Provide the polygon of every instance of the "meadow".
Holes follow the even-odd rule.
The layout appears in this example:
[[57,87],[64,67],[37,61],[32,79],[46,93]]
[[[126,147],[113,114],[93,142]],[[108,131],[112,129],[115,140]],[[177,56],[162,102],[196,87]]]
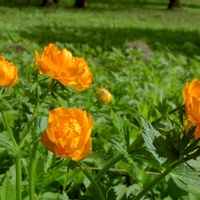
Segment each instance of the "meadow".
[[[95,200],[119,200],[140,199],[173,200],[198,200],[200,196],[199,188],[200,164],[198,143],[190,145],[192,135],[185,134],[183,126],[186,117],[182,92],[185,83],[200,77],[200,2],[196,0],[181,0],[183,10],[167,10],[168,1],[148,0],[133,1],[129,0],[89,1],[89,6],[85,9],[72,8],[74,1],[60,0],[59,6],[47,7],[38,7],[40,1],[32,0],[28,4],[26,0],[8,1],[0,1],[0,55],[19,68],[19,83],[11,89],[1,89],[0,110],[4,110],[8,122],[17,144],[23,144],[19,150],[13,147],[3,115],[0,116],[0,200],[56,200]],[[94,124],[92,131],[92,151],[89,156],[79,162],[74,162],[69,159],[63,159],[48,151],[40,141],[40,137],[46,128],[49,110],[61,106],[68,108],[80,108],[91,114]],[[50,43],[54,43],[59,49],[67,48],[75,56],[86,59],[93,75],[92,87],[81,92],[57,83],[47,95],[35,118],[31,121],[38,99],[42,99],[51,80],[44,76],[39,76],[32,64],[35,60],[34,53],[36,49],[41,55],[44,47]],[[100,88],[107,88],[113,96],[112,101],[106,105],[99,104],[94,93]],[[16,189],[16,157],[20,157],[21,165],[21,198]],[[161,177],[162,172],[166,172],[166,176]],[[22,139],[24,131],[27,138]],[[151,182],[159,177],[155,184]],[[194,134],[193,127],[189,133]],[[142,190],[150,184],[149,189]],[[140,191],[144,191],[139,198]],[[31,186],[30,180],[34,181]]]

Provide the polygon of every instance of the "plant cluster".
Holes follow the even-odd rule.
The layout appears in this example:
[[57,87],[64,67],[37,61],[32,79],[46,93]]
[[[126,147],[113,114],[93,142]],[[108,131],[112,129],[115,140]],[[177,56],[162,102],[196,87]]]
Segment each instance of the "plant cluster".
[[[41,56],[35,50],[35,60],[32,64],[29,71],[30,80],[24,81],[20,79],[17,68],[12,62],[8,62],[2,55],[0,59],[0,85],[1,89],[0,94],[1,129],[0,139],[2,162],[2,166],[11,165],[1,175],[1,199],[11,199],[15,200],[30,199],[48,200],[53,199],[86,199],[109,200],[116,199],[124,200],[132,199],[137,200],[145,198],[154,198],[158,195],[152,188],[169,184],[169,188],[165,188],[166,192],[172,185],[176,188],[175,199],[183,198],[188,192],[199,198],[200,194],[198,189],[200,185],[199,178],[200,173],[199,164],[200,147],[199,142],[200,138],[199,133],[199,108],[200,104],[199,95],[199,87],[200,83],[199,79],[194,79],[183,87],[183,99],[164,98],[155,105],[149,105],[148,117],[142,116],[141,112],[146,115],[146,110],[139,112],[141,108],[136,106],[134,102],[127,102],[127,98],[119,99],[117,94],[124,91],[116,91],[111,94],[106,88],[99,88],[96,92],[84,93],[86,89],[92,91],[92,78],[94,77],[85,59],[73,56],[71,52],[64,48],[60,52],[57,46],[51,43],[45,47]],[[72,95],[73,106],[69,106]],[[118,50],[114,49],[117,54],[123,56]],[[166,197],[162,192],[159,198]],[[127,84],[127,80],[120,79],[121,81]],[[173,193],[169,192],[170,196],[173,199]],[[145,84],[141,85],[145,92]],[[113,72],[113,77],[118,75]],[[83,106],[78,109],[77,105]],[[10,193],[11,189],[16,192]],[[118,63],[115,58],[113,62]],[[15,184],[11,183],[15,179]]]

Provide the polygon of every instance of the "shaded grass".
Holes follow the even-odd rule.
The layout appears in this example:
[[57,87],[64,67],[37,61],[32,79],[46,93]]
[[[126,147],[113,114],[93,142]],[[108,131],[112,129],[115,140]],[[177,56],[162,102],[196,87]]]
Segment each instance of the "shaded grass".
[[[153,50],[157,50],[158,44],[160,44],[172,51],[182,53],[188,55],[192,55],[199,54],[200,36],[199,37],[200,16],[194,12],[186,11],[177,12],[164,10],[153,10],[146,8],[120,8],[112,10],[94,8],[95,3],[90,6],[87,10],[59,7],[61,8],[35,8],[31,7],[11,8],[0,7],[2,19],[0,25],[1,30],[5,30],[0,33],[0,41],[10,41],[10,43],[28,43],[28,42],[45,45],[50,42],[73,43],[77,48],[83,44],[87,44],[93,47],[100,45],[104,50],[108,50],[112,47],[123,48],[124,43],[140,39],[148,43]],[[9,46],[2,48],[1,51],[5,52]]]
[[[168,72],[159,70],[156,74],[166,75],[171,71],[171,77],[179,75],[178,72],[172,72],[172,68],[181,65],[182,70],[186,70],[185,78],[181,77],[180,81],[185,81],[196,72],[200,51],[200,15],[189,10],[185,10],[179,12],[159,9],[155,5],[152,9],[145,7],[122,7],[109,4],[108,8],[102,9],[98,2],[91,2],[88,9],[75,9],[67,7],[49,8],[38,8],[30,6],[26,7],[0,7],[0,17],[1,15],[0,29],[5,31],[0,31],[0,53],[4,55],[9,59],[15,61],[15,64],[21,66],[20,73],[28,77],[28,72],[26,72],[27,64],[34,61],[34,52],[36,49],[42,52],[43,47],[51,42],[56,44],[61,48],[67,48],[73,52],[75,56],[82,56],[89,60],[94,67],[94,73],[99,65],[115,71],[123,66],[134,65],[136,64],[140,66],[144,65],[137,73],[144,73],[143,79],[150,74],[149,70],[145,71],[147,64],[139,61],[139,64],[135,60],[134,62],[124,61],[126,54],[124,47],[125,44],[136,40],[140,40],[147,43],[154,54],[153,60],[160,60],[160,64],[156,61],[150,62],[148,68],[156,68],[155,63],[159,66],[167,67]],[[160,75],[154,76],[152,73],[153,82],[161,83],[157,80]],[[121,58],[116,54],[118,50],[123,55]],[[132,57],[134,61],[136,55],[132,52]],[[163,77],[167,83],[169,77]],[[101,81],[96,80],[97,83]],[[191,73],[189,68],[192,69]]]
[[[118,7],[122,8],[123,7],[130,7],[149,8],[165,8],[166,10],[168,3],[169,5],[169,0],[156,1],[154,0],[108,0],[110,1],[104,0],[88,0],[89,4],[89,8],[91,5],[92,7],[94,6],[98,8],[103,7],[109,9],[115,8]],[[31,5],[32,6],[37,6],[43,1],[41,0],[2,0],[0,3],[0,5],[7,6],[27,6]],[[200,8],[200,4],[198,0],[186,1],[188,0],[181,0],[181,3],[184,8],[189,8],[196,9]],[[70,7],[74,5],[75,0],[60,0],[59,5],[60,6],[65,6]],[[114,4],[114,8],[113,6]]]
[[78,27],[68,27],[66,31],[64,26],[52,25],[54,26],[38,26],[32,27],[28,30],[23,30],[19,32],[20,36],[25,39],[30,40],[34,37],[34,42],[39,43],[44,45],[50,42],[73,43],[77,48],[84,44],[87,44],[93,48],[94,48],[98,45],[100,45],[104,51],[105,50],[109,51],[112,47],[121,48],[125,45],[125,43],[137,40],[142,40],[148,43],[153,50],[157,50],[161,45],[166,48],[174,52],[182,53],[188,55],[198,55],[200,52],[200,34],[198,30],[190,31],[180,30],[174,31],[166,29],[161,29],[157,30],[149,29],[142,30],[138,28],[110,28]]

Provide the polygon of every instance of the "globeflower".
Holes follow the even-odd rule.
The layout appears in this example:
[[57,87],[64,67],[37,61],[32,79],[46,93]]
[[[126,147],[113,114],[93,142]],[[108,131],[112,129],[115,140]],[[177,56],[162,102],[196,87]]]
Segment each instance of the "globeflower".
[[99,103],[106,104],[107,104],[111,102],[112,100],[112,96],[110,92],[106,89],[105,88],[102,88],[98,89],[96,93],[96,98],[101,102]]
[[93,127],[94,123],[89,114],[84,111],[80,109],[67,109],[63,107],[59,107],[50,111],[48,121],[48,125],[42,136],[41,140],[44,145],[52,152],[58,157],[69,158],[75,161],[78,161],[83,159],[89,155],[91,151],[92,147],[91,131]]
[[196,126],[195,133],[195,137],[197,140],[200,136],[200,80],[196,79],[193,79],[190,83],[186,83],[183,89],[183,97],[185,102],[186,110],[186,117],[188,121],[192,123],[192,124]]
[[75,88],[77,91],[81,91],[91,87],[92,79],[93,76],[86,60],[82,58],[74,57],[71,53],[71,52],[66,49],[65,48],[60,51],[59,52],[58,47],[51,43],[45,47],[41,57],[36,49],[35,53],[35,57],[39,67],[39,73],[43,75],[48,76],[52,78],[57,80],[63,84],[69,87]]
[[0,87],[10,88],[11,87],[17,83],[18,81],[18,68],[14,66],[12,62],[10,62],[6,61],[4,57],[2,56],[0,56]]

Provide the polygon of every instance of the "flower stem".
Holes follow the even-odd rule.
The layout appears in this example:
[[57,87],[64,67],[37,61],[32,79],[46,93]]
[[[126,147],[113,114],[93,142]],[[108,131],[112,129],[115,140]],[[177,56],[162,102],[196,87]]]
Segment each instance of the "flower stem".
[[[182,104],[177,107],[173,109],[167,113],[169,115],[181,109],[185,108],[185,104]],[[157,124],[159,122],[166,117],[166,113],[165,115],[163,115],[156,120],[150,123],[153,125]]]
[[120,154],[114,158],[103,167],[102,170],[100,170],[94,178],[94,180],[98,182],[101,178],[103,176],[104,176],[105,173],[114,165],[122,159],[124,158],[124,155],[122,154]]
[[88,174],[88,171],[84,169],[80,164],[79,166],[83,172],[87,177],[90,181],[98,194],[98,196],[100,199],[101,200],[105,200],[105,198],[102,192],[97,183],[90,174],[89,172]]
[[[95,181],[97,182],[105,175],[108,170],[118,162],[124,158],[124,154],[121,153],[115,157],[104,166],[97,174],[94,178]],[[129,145],[128,152],[130,152],[133,148],[134,146],[141,137],[141,134],[139,134],[135,140],[134,140],[130,146]],[[87,189],[85,193],[87,193],[88,190]],[[88,189],[91,185],[91,184],[88,187]]]
[[[99,181],[104,174],[114,165],[122,159],[124,158],[124,154],[119,154],[104,166],[101,171],[98,172],[94,179],[96,180],[94,181]],[[137,137],[132,143],[129,147],[128,150],[129,153],[141,138],[143,136],[141,135],[143,134],[139,134]]]
[[16,200],[22,200],[22,191],[21,184],[22,180],[21,171],[21,159],[19,155],[17,155],[15,159],[16,169]]
[[[101,171],[99,171],[99,172],[95,177],[94,179],[97,181],[101,180],[100,179],[111,167],[125,157],[124,156],[123,154],[122,154],[120,154],[114,158],[103,167]],[[127,151],[129,152],[127,153],[131,152],[134,147],[137,143],[142,137],[142,136],[141,132],[137,137],[132,143],[129,147]],[[170,111],[169,114],[171,114],[176,111],[179,110],[179,109],[184,107],[184,105],[182,105]],[[157,121],[156,119],[156,122],[160,121],[162,119],[160,118],[159,117]]]
[[31,153],[30,162],[29,177],[29,199],[31,200],[35,200],[34,194],[35,196],[34,184],[35,168],[36,159],[36,155],[38,144],[38,140],[35,144],[34,142],[33,148]]
[[[115,157],[104,166],[97,174],[94,178],[95,181],[97,182],[105,175],[108,170],[118,162],[124,158],[124,154],[121,153]],[[138,135],[138,136],[132,143],[129,147],[128,151],[129,153],[140,138],[141,138],[141,134]],[[88,191],[88,189],[87,189],[85,193],[89,192]],[[91,185],[91,184],[87,187],[89,188]]]
[[130,153],[139,140],[142,138],[142,134],[140,133],[133,142],[132,142],[127,151],[129,152],[127,153]]
[[52,79],[52,81],[45,93],[43,94],[40,100],[40,105],[44,100],[47,95],[48,95],[49,91],[53,88],[54,84],[55,82],[56,84],[56,80],[54,79]]
[[36,115],[37,117],[37,112],[40,105],[39,101],[36,105],[32,116],[27,124],[27,125],[22,134],[21,141],[20,139],[19,145],[20,149],[22,147],[26,138],[26,136],[28,133],[31,127],[33,122],[34,122]]
[[185,108],[185,104],[182,104],[177,107],[168,112],[168,114],[171,114],[181,109]]
[[40,106],[49,92],[52,88],[55,82],[55,80],[53,79],[50,85],[39,101],[38,101],[36,105],[33,113],[32,116],[29,121],[27,125],[22,134],[21,140],[20,140],[19,144],[19,148],[21,148],[23,146],[26,136],[28,133],[32,125],[32,122],[33,124],[35,118],[36,118],[38,110]]
[[[124,153],[123,155],[122,153],[118,155],[105,165],[102,169],[102,170],[98,172],[96,176],[95,175],[94,179],[97,183],[101,178],[101,177],[105,175],[108,170],[118,162],[124,158]],[[130,153],[139,140],[142,138],[142,134],[141,132],[133,142],[132,142],[127,150],[128,153]],[[181,105],[176,108],[170,111],[168,114],[171,114],[182,108],[184,108],[184,105]],[[159,122],[164,117],[161,117],[156,120],[157,121],[152,122],[152,125],[154,122],[154,124]],[[88,189],[90,186],[89,184]],[[165,177],[167,175],[166,173]],[[87,193],[87,190],[86,191]]]
[[[15,174],[16,172],[16,200],[20,200],[22,199],[21,184],[22,179],[21,174],[21,159],[19,155],[19,152],[17,152],[17,154],[15,158],[16,169]],[[16,151],[19,151],[19,147],[14,137],[13,133],[9,124],[6,117],[3,109],[1,108],[0,107],[0,111],[4,122],[7,130],[11,139],[11,140],[13,144],[16,148]]]
[[4,122],[7,130],[11,139],[12,142],[15,147],[18,148],[18,146],[15,139],[13,135],[13,133],[9,125],[6,117],[3,109],[1,108],[0,107],[0,111]]

